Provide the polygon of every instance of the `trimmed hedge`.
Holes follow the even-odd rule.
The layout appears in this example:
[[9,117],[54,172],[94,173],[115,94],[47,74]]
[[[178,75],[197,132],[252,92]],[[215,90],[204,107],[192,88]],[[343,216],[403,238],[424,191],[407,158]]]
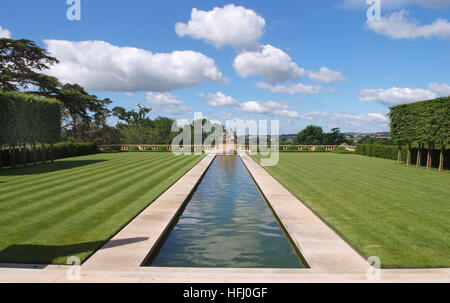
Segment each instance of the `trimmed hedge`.
[[[398,156],[398,147],[390,145],[364,144],[358,144],[356,148],[356,153],[362,155],[373,157],[393,160],[397,160]],[[440,150],[434,149],[432,152],[432,168],[439,168],[440,154]],[[444,169],[450,169],[450,149],[447,149],[445,153],[444,160]],[[412,162],[411,165],[417,165],[417,160],[418,148],[411,148],[411,158]],[[422,166],[426,167],[427,161],[427,155],[428,149],[424,148],[426,149],[422,149],[421,158],[421,162]],[[406,163],[407,156],[408,152],[408,148],[406,146],[402,146],[401,149],[403,162]]]
[[[83,143],[73,142],[61,142],[54,145],[53,151],[54,155],[54,159],[58,159],[81,156],[95,154],[98,152],[97,148],[97,144],[92,142]],[[5,149],[1,150],[2,156],[1,158],[3,166],[11,166],[11,153],[14,152],[17,163],[15,164],[23,164],[23,157],[21,157],[21,150],[17,148],[13,151],[14,150]],[[26,157],[27,163],[34,163],[34,155],[33,150],[27,147],[27,155]],[[39,145],[36,150],[36,161],[41,162],[43,154],[42,151],[42,145]],[[50,153],[50,145],[44,145],[46,149],[46,158]]]
[[27,94],[15,92],[6,92],[0,89],[0,145],[6,145],[13,146],[21,144],[44,143],[55,143],[59,138],[61,130],[61,117],[62,103],[54,99],[45,98]]

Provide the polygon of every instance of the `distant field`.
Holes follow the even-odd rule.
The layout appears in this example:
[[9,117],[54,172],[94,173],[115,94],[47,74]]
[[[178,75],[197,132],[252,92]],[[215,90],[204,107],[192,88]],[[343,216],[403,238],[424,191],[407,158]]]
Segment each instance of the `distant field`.
[[333,228],[365,257],[380,256],[383,268],[413,268],[450,267],[450,171],[443,172],[399,165],[394,161],[367,157],[358,155],[343,155],[328,153],[281,153],[279,165],[265,168],[270,173]]
[[44,263],[64,264],[68,256],[78,256],[83,260],[97,249],[107,240],[202,159],[202,156],[175,156],[171,153],[118,153],[116,154],[102,154],[59,160],[53,164],[39,165],[34,167],[0,170],[0,263]]

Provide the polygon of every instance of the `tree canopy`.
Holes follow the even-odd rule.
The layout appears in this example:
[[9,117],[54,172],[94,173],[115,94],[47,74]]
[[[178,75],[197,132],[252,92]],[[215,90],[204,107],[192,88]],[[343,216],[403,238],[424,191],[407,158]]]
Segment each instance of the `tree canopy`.
[[38,72],[48,69],[59,61],[55,58],[50,56],[46,50],[39,47],[32,41],[24,39],[17,40],[2,38],[0,40],[0,89],[11,91],[18,91],[21,89],[27,89],[33,87],[37,87],[42,92],[49,91],[53,91],[59,84],[58,80],[53,77],[45,75]]
[[310,125],[300,132],[298,134],[294,140],[294,143],[300,145],[339,145],[347,141],[344,135],[341,133],[339,128],[333,128],[331,133],[324,133],[322,128],[317,126]]
[[[427,167],[431,167],[431,158],[430,150],[436,144],[441,144],[441,150],[445,150],[445,145],[450,142],[450,97],[444,97],[431,100],[396,106],[392,107],[389,114],[390,118],[391,134],[393,141],[399,145],[406,144],[410,147],[412,143],[416,143],[420,145],[424,144],[428,144],[429,155]],[[443,162],[443,156],[441,156],[441,162]]]

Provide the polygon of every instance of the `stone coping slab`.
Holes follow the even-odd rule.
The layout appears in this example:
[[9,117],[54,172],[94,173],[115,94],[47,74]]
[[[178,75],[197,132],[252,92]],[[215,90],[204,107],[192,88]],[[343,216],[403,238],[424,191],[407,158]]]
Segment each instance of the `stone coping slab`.
[[291,239],[297,247],[308,264],[315,272],[366,273],[369,268],[368,264],[364,258],[350,246],[340,237],[326,224],[283,186],[262,167],[247,154],[241,153],[240,156],[249,171]]
[[82,265],[82,269],[113,270],[119,270],[134,269],[139,267],[157,246],[159,241],[165,234],[180,212],[191,194],[212,162],[216,154],[209,154],[158,198],[151,204],[109,241],[105,244]]

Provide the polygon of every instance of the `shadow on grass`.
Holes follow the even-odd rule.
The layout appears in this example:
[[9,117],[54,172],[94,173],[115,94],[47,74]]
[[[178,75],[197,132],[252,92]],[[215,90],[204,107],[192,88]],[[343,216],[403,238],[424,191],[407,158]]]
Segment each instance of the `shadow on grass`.
[[[97,250],[106,242],[104,241],[92,241],[94,242],[77,243],[77,244],[57,246],[37,245],[28,244],[18,245],[11,245],[0,252],[0,263],[32,264],[52,264],[56,259],[65,257],[76,256],[80,254]],[[132,238],[120,240],[110,240],[105,247],[105,249],[120,246],[131,244],[148,240],[148,237],[139,237],[135,238]]]
[[[39,174],[57,171],[70,169],[85,166],[107,161],[108,160],[75,160],[67,161],[61,160],[63,161],[56,161],[53,163],[39,164],[35,166],[28,164],[26,168],[20,165],[16,166],[16,168],[11,168],[11,167],[0,170],[0,176],[9,176],[32,175]],[[4,183],[4,181],[0,181],[0,183]]]

